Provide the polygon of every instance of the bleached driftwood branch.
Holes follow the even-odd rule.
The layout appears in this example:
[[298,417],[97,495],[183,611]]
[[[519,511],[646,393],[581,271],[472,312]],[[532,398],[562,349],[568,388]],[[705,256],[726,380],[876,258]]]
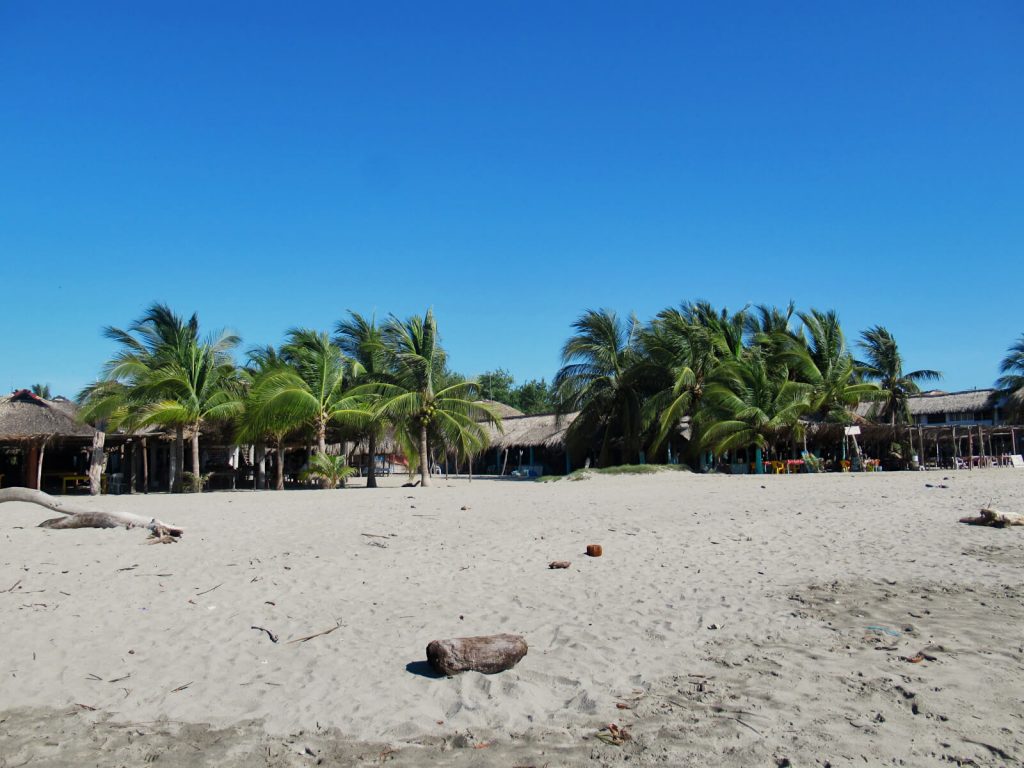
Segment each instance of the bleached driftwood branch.
[[1008,513],[993,509],[982,508],[978,517],[965,517],[960,519],[960,522],[975,525],[995,527],[1016,526],[1024,526],[1024,515],[1015,513]]
[[88,510],[74,506],[40,491],[25,488],[0,489],[0,502],[19,502],[35,504],[67,516],[65,517],[46,520],[39,526],[52,529],[87,528],[110,528],[123,526],[130,529],[136,527],[148,529],[156,540],[167,543],[184,534],[182,528],[169,525],[157,519],[125,512]]

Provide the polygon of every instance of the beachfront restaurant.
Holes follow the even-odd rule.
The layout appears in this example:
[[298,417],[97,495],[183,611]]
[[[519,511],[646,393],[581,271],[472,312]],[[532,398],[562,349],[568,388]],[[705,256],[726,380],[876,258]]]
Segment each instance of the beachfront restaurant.
[[24,388],[0,399],[0,487],[19,486],[54,493],[68,493],[89,486],[89,469],[94,441],[99,433],[92,427],[76,420],[77,406],[65,398],[45,399]]

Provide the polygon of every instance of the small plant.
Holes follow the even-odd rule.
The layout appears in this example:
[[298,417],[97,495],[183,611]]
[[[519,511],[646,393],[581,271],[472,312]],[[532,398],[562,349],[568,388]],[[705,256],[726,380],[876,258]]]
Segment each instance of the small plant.
[[201,493],[208,485],[213,473],[197,474],[187,471],[183,473],[183,492],[188,493]]
[[345,480],[356,473],[355,468],[348,466],[344,456],[318,453],[310,457],[308,468],[302,472],[301,479],[305,481],[312,480],[327,480],[330,488],[336,488],[340,485],[344,487]]

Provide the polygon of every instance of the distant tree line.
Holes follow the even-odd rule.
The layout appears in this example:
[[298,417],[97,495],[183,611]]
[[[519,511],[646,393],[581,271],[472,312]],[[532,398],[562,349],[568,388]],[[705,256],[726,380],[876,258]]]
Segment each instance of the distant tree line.
[[[276,487],[281,488],[284,444],[301,438],[316,445],[306,471],[325,487],[333,487],[351,473],[343,457],[327,455],[328,429],[350,441],[367,441],[371,457],[385,434],[396,440],[427,486],[430,462],[440,454],[468,460],[487,447],[487,425],[501,425],[491,401],[507,404],[527,414],[578,414],[569,431],[570,441],[593,450],[600,465],[659,459],[684,418],[690,424],[693,451],[719,454],[738,448],[775,451],[782,441],[797,439],[808,422],[852,423],[862,402],[870,404],[866,418],[893,425],[909,422],[908,398],[942,374],[930,369],[906,371],[895,339],[883,325],[865,329],[851,348],[835,311],[762,305],[733,312],[699,301],[664,309],[646,323],[605,309],[585,311],[573,324],[554,381],[532,379],[517,386],[511,372],[500,367],[472,380],[451,371],[432,311],[402,319],[391,314],[383,323],[351,311],[330,330],[290,328],[282,345],[248,348],[241,363],[235,358],[242,341],[231,333],[201,334],[197,315],[184,318],[164,304],[153,304],[128,328],[107,327],[103,334],[117,346],[98,379],[79,394],[82,419],[113,429],[133,430],[153,425],[173,431],[172,488],[203,487],[198,473],[201,435],[213,425],[230,426],[237,441],[256,446],[258,458],[270,450],[276,455]],[[1019,412],[1024,411],[1024,335],[1008,350],[997,385]],[[183,472],[185,442],[190,443],[192,477]],[[41,397],[51,394],[45,384],[32,387]],[[372,460],[367,485],[376,485]]]

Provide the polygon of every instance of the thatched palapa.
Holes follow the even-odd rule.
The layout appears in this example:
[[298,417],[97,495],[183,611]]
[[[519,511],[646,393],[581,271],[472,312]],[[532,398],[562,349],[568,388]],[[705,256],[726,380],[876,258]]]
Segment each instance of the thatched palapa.
[[0,398],[0,442],[20,442],[43,441],[55,438],[79,438],[89,441],[96,432],[91,426],[79,423],[76,419],[77,406],[70,401],[62,399],[47,400],[23,389],[15,392],[11,395]]
[[567,430],[579,413],[570,413],[559,418],[552,414],[530,416],[526,415],[504,418],[502,424],[504,432],[490,427],[492,447],[503,449],[517,447],[540,446],[548,448],[561,448],[565,446]]

